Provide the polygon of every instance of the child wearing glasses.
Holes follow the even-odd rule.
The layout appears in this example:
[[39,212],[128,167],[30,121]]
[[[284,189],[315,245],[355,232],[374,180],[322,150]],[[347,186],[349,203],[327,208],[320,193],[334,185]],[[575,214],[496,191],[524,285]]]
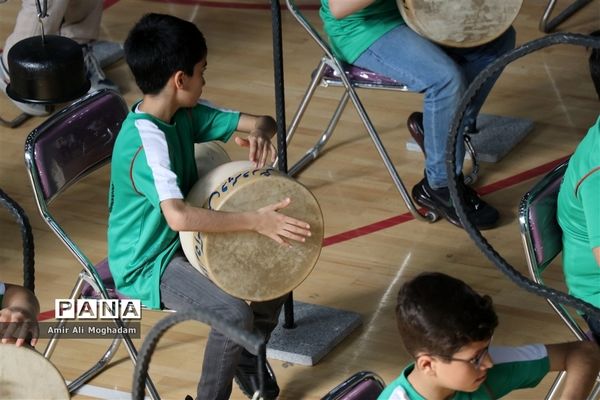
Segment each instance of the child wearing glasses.
[[600,369],[600,350],[593,342],[577,342],[548,345],[538,344],[515,347],[501,347],[491,346],[493,334],[498,322],[490,297],[480,295],[462,281],[441,273],[423,273],[402,286],[399,292],[396,310],[397,323],[404,346],[414,359],[390,385],[379,396],[378,400],[440,400],[444,399],[463,400],[485,400],[501,398],[513,390],[536,386],[549,371],[567,371],[561,399],[585,399],[591,390]]

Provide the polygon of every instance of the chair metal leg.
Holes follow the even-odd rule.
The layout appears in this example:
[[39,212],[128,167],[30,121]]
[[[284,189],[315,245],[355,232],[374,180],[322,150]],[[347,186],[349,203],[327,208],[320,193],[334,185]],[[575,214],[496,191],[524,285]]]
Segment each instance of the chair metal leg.
[[479,164],[477,158],[477,156],[472,144],[471,139],[469,135],[465,135],[463,136],[466,149],[470,155],[471,159],[471,171],[468,175],[464,177],[465,184],[470,185],[474,183],[477,179],[479,171]]
[[302,170],[309,164],[317,158],[323,148],[329,140],[348,102],[349,98],[348,92],[345,90],[332,117],[322,135],[316,144],[306,152],[304,156],[296,163],[291,167],[289,172],[290,176],[294,176]]
[[[122,340],[125,344],[134,368],[137,362],[137,352],[129,334],[123,334],[125,335],[115,337],[107,350],[97,363],[74,380],[68,385],[69,392],[74,394],[82,386],[99,374],[110,362],[116,353]],[[146,388],[150,396],[154,400],[159,400],[160,397],[155,386],[149,376],[146,382]],[[126,325],[122,319],[115,319],[114,321],[118,328],[124,328]]]
[[[411,197],[406,189],[381,140],[356,93],[352,89],[348,89],[347,91],[353,103],[381,158],[396,187],[403,199],[406,206],[415,219],[425,221],[434,222],[440,217],[428,210],[427,210],[425,215],[421,214],[417,209]],[[346,82],[346,86],[349,86],[349,82]],[[342,79],[348,80],[344,76]]]
[[559,25],[583,7],[593,0],[576,0],[568,6],[554,18],[550,19],[550,16],[556,4],[556,0],[549,0],[545,10],[539,24],[539,30],[545,33],[548,33],[552,31]]
[[15,128],[19,126],[32,117],[32,116],[26,113],[21,113],[21,114],[11,120],[6,120],[1,117],[0,118],[0,125],[3,126],[11,128]]
[[600,376],[599,376],[597,381],[588,398],[588,400],[600,400]]
[[557,376],[550,388],[550,389],[545,398],[545,400],[550,400],[554,399],[556,394],[558,393],[558,389],[559,389],[563,381],[566,376],[566,371],[561,371]]
[[[553,400],[554,398],[558,398],[558,391],[563,381],[566,376],[566,371],[561,371],[557,376],[550,388],[544,400]],[[597,380],[588,397],[587,396],[587,400],[600,400],[600,374]]]
[[113,340],[107,351],[105,353],[96,364],[75,379],[68,385],[68,389],[71,394],[75,394],[78,390],[78,389],[97,375],[105,368],[112,359],[116,353],[118,349],[121,342],[121,338],[117,336]]
[[[118,350],[121,341],[124,341],[130,358],[135,367],[137,360],[137,352],[129,334],[124,334],[114,338],[106,352],[101,357],[94,365],[71,382],[68,386],[69,393],[74,394],[82,386],[99,374],[110,362]],[[67,320],[62,319],[58,321],[57,326],[49,341],[43,354],[45,358],[49,359],[54,351],[60,334],[59,333]],[[70,295],[69,299],[77,299],[80,297],[87,274],[85,271],[81,271],[77,281]],[[154,400],[160,400],[157,390],[149,376],[146,382],[146,387],[150,396]],[[126,325],[124,321],[119,318],[113,320],[117,327],[123,329]]]
[[322,59],[305,94],[302,99],[296,112],[287,130],[286,143],[289,144],[299,124],[299,123],[305,112],[311,99],[323,76],[327,65],[323,59]]
[[[60,333],[62,329],[61,329],[64,325],[66,320],[60,319],[57,325],[57,329],[54,330],[52,335],[44,351],[43,356],[49,360],[56,346]],[[81,294],[84,282],[84,272],[82,271],[79,275],[78,279],[70,295],[69,299],[77,299]]]

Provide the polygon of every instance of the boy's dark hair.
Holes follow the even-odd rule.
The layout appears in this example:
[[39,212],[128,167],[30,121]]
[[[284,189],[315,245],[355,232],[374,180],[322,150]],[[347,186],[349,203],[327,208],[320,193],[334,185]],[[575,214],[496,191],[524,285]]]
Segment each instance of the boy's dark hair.
[[486,340],[491,338],[498,323],[497,316],[493,308],[492,299],[487,295],[481,296],[463,281],[441,273],[423,273],[403,285],[398,294],[396,310],[397,323],[403,343],[407,351],[414,357],[423,353],[449,358],[463,347],[473,342]]
[[191,76],[195,65],[206,57],[207,49],[204,37],[198,28],[192,23],[170,15],[150,13],[143,16],[130,31],[124,44],[125,58],[135,78],[137,84],[144,94],[158,94],[164,87],[171,76],[178,71],[182,71],[187,75]]

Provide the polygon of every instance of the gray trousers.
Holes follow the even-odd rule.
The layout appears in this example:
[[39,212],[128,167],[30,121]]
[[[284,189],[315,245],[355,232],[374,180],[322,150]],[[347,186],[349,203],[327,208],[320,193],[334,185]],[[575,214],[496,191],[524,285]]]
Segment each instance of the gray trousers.
[[[168,309],[182,311],[193,309],[207,310],[222,316],[224,320],[249,331],[254,331],[268,340],[272,331],[276,326],[281,308],[287,296],[266,302],[253,302],[249,304],[226,293],[198,271],[190,264],[182,253],[178,253],[166,268],[161,278],[160,291],[162,304]],[[210,332],[205,351],[201,377],[197,390],[197,400],[228,400],[232,389],[232,383],[238,361],[243,348],[213,328]]]

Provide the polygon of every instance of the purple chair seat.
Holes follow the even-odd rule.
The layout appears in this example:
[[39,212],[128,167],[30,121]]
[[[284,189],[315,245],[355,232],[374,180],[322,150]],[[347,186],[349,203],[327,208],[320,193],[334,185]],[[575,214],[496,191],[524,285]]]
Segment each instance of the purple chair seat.
[[372,379],[368,379],[359,383],[339,400],[376,400],[381,393],[381,387],[379,383]]
[[[107,258],[106,258],[95,265],[96,270],[102,281],[111,299],[127,299],[128,297],[124,295],[117,291],[114,280],[110,271]],[[95,291],[93,287],[89,283],[85,282],[83,286],[82,293],[82,298],[93,299],[100,299],[102,298],[99,292]]]
[[[385,86],[405,86],[396,80],[395,80],[366,69],[361,68],[352,64],[342,63],[345,74],[351,83],[362,85],[371,85],[376,86],[380,85]],[[326,66],[325,68],[324,79],[332,81],[339,81],[340,77],[332,67]]]
[[385,386],[385,384],[381,378],[376,374],[369,371],[361,371],[356,373],[337,386],[324,396],[321,400],[376,400],[383,390]]

